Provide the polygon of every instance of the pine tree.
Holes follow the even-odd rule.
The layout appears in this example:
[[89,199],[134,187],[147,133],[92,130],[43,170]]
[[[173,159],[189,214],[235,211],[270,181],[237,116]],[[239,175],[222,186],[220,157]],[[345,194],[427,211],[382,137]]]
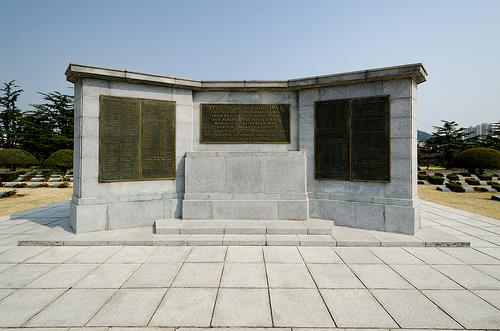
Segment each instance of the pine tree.
[[40,93],[43,97],[44,103],[31,105],[35,109],[27,114],[23,120],[22,143],[23,148],[33,153],[40,159],[45,159],[51,154],[60,149],[73,149],[73,114],[74,108],[72,96],[62,94],[56,91],[49,93]]
[[19,131],[23,114],[16,104],[23,90],[16,85],[14,80],[4,84],[4,87],[0,89],[3,95],[0,96],[0,147],[7,148],[13,148],[18,146],[18,141]]
[[466,136],[465,129],[461,127],[454,121],[450,121],[442,120],[443,124],[442,126],[434,126],[435,130],[430,139],[425,143],[435,152],[440,153],[444,160],[448,169],[451,165],[454,157],[460,151],[464,150],[465,144],[464,139]]

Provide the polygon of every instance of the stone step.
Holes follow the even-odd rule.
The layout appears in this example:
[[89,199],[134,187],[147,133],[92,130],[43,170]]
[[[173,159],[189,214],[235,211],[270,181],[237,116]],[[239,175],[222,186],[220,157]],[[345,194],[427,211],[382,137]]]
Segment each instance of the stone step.
[[188,220],[167,219],[155,221],[155,234],[174,234],[197,235],[293,235],[331,235],[334,225],[334,221],[320,220],[292,221],[272,220],[245,221],[239,220]]

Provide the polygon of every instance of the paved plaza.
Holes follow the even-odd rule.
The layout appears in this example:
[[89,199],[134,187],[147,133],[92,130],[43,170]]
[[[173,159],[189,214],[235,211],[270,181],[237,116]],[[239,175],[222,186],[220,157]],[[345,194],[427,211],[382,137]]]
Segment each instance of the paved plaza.
[[83,327],[98,331],[108,328],[203,328],[250,327],[275,328],[412,329],[500,329],[500,221],[425,202],[422,211],[424,232],[430,237],[435,230],[469,242],[472,247],[431,247],[395,245],[391,247],[222,246],[127,246],[125,241],[122,246],[17,246],[18,242],[29,238],[67,230],[68,218],[68,204],[64,203],[0,219],[0,328],[66,329]]

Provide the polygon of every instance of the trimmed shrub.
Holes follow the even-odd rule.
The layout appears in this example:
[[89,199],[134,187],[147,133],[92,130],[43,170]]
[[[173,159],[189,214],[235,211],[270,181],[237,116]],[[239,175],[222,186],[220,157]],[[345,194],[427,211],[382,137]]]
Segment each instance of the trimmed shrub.
[[14,171],[12,172],[0,172],[0,181],[7,182],[11,182],[18,178],[21,175],[25,173],[25,171]]
[[488,189],[484,187],[473,187],[474,191],[479,192],[488,192]]
[[460,172],[459,174],[465,177],[469,177],[472,175],[468,172]]
[[430,184],[438,185],[442,185],[444,182],[444,178],[439,176],[428,176],[427,179],[428,180]]
[[426,183],[425,182],[421,180],[418,180],[417,183],[418,185],[422,185]]
[[481,180],[488,181],[488,180],[492,180],[492,176],[488,175],[478,175],[477,177]]
[[449,174],[445,177],[448,178],[450,180],[459,180],[459,179],[458,175],[454,174]]
[[466,178],[465,180],[467,184],[472,185],[480,185],[480,182],[472,178]]
[[16,194],[16,190],[14,189],[6,191],[4,191],[0,192],[0,199],[2,198],[6,198],[8,197]]
[[64,149],[56,151],[52,154],[46,159],[44,163],[44,167],[48,168],[62,170],[60,171],[65,172],[73,166],[73,151],[68,149]]
[[51,169],[41,169],[40,171],[42,175],[45,179],[47,179],[53,174],[53,170]]
[[496,181],[487,181],[487,184],[491,186],[496,185],[500,185],[500,183]]
[[13,187],[18,188],[23,188],[27,187],[27,183],[25,182],[20,182]]
[[425,171],[419,171],[418,174],[427,175],[427,172]]
[[471,173],[479,174],[483,173],[485,169],[500,169],[500,151],[490,148],[472,148],[459,153],[456,157],[453,164],[458,167],[465,168]]
[[37,159],[30,153],[26,151],[19,149],[14,149],[8,148],[10,149],[0,149],[0,165],[10,167],[11,171],[15,171],[17,167],[26,167],[39,164],[38,163]]
[[449,183],[451,182],[447,183],[446,184],[445,186],[449,189],[454,192],[465,192],[465,189],[460,184],[456,183]]
[[444,174],[440,172],[436,172],[435,171],[434,176],[444,177]]
[[427,175],[419,174],[418,175],[418,180],[427,180]]
[[492,188],[499,192],[500,192],[500,185],[491,185]]

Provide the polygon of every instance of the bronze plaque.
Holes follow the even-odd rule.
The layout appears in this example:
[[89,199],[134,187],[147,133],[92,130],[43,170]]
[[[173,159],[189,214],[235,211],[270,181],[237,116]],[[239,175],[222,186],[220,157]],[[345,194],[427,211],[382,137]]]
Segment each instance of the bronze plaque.
[[141,154],[141,179],[175,179],[175,103],[166,101],[150,100],[142,100],[142,109],[141,113],[142,117]]
[[273,144],[290,143],[290,105],[286,104],[200,104],[200,143],[212,144],[263,144],[261,143]]
[[350,101],[348,100],[337,100],[318,102],[315,105],[315,178],[320,179],[334,179],[349,180],[349,109]]
[[166,101],[107,96],[100,96],[99,138],[99,182],[128,181],[163,179],[175,179],[175,103]]
[[100,103],[99,134],[99,181],[116,181],[139,180],[139,155],[140,103],[140,99],[125,98],[121,98],[109,96],[100,96]]
[[351,116],[351,179],[358,181],[374,181],[385,182],[390,181],[390,122],[389,101],[389,97],[372,97],[368,98],[353,99],[352,103]]

